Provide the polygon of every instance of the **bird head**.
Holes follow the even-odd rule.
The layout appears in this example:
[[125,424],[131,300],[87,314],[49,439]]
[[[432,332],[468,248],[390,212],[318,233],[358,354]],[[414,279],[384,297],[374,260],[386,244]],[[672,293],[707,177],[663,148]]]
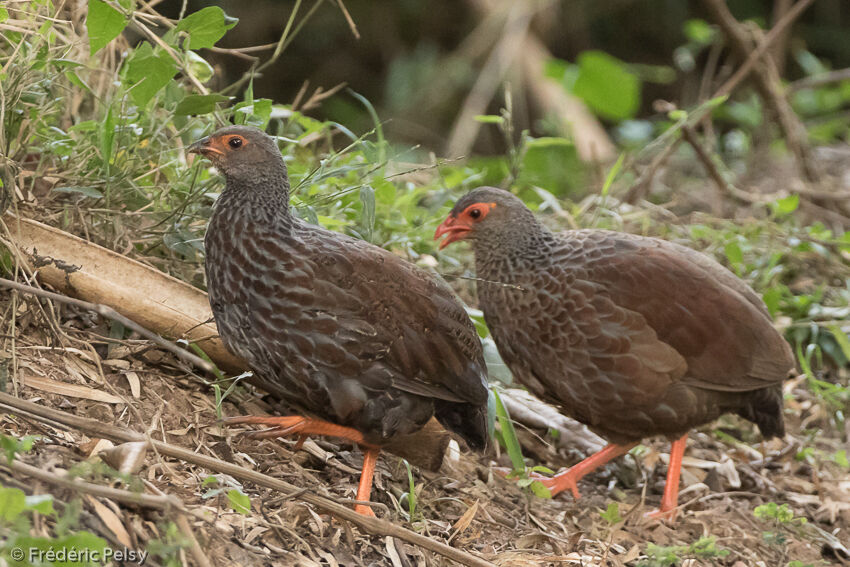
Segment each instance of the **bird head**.
[[439,246],[441,250],[453,242],[466,239],[477,239],[489,233],[496,233],[502,230],[505,224],[529,211],[520,199],[507,191],[492,187],[480,187],[473,190],[457,201],[449,215],[437,229],[434,237],[435,241],[445,234],[446,237]]
[[201,139],[189,146],[188,152],[200,154],[209,159],[217,169],[229,179],[237,179],[241,177],[253,178],[260,170],[285,168],[281,153],[274,139],[257,128],[246,126],[227,126],[206,137]]

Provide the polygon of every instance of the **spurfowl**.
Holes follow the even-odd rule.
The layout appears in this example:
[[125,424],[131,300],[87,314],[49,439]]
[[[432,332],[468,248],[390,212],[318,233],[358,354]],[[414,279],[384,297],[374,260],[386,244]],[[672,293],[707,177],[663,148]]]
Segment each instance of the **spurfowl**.
[[559,405],[564,413],[584,423],[610,441],[607,447],[566,471],[542,481],[554,494],[569,488],[577,499],[579,478],[630,449],[644,437],[663,435],[673,441],[661,509],[651,515],[671,519],[675,516],[681,463],[689,430],[731,411],[757,424],[765,438],[784,435],[781,384],[795,364],[789,346],[773,327],[764,303],[745,283],[707,256],[663,240],[602,230],[576,230],[555,234],[544,227],[517,197],[503,190],[483,186],[460,199],[434,236],[447,235],[440,248],[462,239],[472,240],[480,305],[500,353],[518,381],[539,396]]
[[[233,126],[221,129],[188,148],[207,157],[225,177],[226,187],[218,200],[205,237],[206,270],[210,303],[224,345],[249,364],[264,389],[308,416],[230,418],[228,422],[272,425],[261,437],[316,434],[346,438],[360,445],[365,453],[357,500],[368,501],[378,449],[395,438],[418,430],[433,416],[465,439],[473,449],[487,444],[486,404],[488,395],[485,365],[477,332],[447,284],[387,251],[363,241],[308,224],[290,213],[288,172],[274,139],[253,127]],[[358,512],[373,515],[370,507],[358,504]]]

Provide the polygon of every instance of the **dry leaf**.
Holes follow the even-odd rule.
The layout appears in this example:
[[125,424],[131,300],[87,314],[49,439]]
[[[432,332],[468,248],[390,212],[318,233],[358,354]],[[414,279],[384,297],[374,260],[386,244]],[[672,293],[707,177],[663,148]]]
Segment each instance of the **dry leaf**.
[[21,373],[22,382],[27,386],[39,390],[47,392],[70,397],[115,404],[121,404],[126,403],[120,398],[108,393],[85,386],[61,382],[33,375],[25,376]]
[[450,539],[454,539],[458,535],[464,532],[469,527],[479,508],[479,501],[476,500],[457,521],[453,526],[454,533],[452,535]]
[[86,499],[94,508],[97,515],[122,544],[129,548],[132,547],[132,541],[123,524],[116,514],[106,506],[91,496],[86,495]]
[[144,463],[149,445],[148,441],[137,441],[124,443],[101,451],[99,455],[102,460],[115,469],[124,474],[137,474],[141,469]]
[[137,373],[132,371],[124,373],[124,375],[128,381],[132,397],[138,400],[140,397],[140,380]]

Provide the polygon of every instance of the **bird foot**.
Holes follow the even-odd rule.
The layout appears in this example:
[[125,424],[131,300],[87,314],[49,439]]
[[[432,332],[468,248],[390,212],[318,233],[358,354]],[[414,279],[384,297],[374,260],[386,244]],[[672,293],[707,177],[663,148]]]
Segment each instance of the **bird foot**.
[[306,438],[310,435],[321,435],[346,439],[364,446],[372,446],[366,442],[362,433],[352,428],[302,416],[236,416],[223,418],[222,423],[229,425],[256,424],[273,426],[269,429],[244,434],[250,438],[257,439],[264,439],[288,436],[298,434],[299,438],[295,449],[300,448]]
[[661,509],[655,509],[645,513],[644,517],[651,520],[662,521],[671,523],[674,522],[677,514],[677,507],[672,508],[667,510]]

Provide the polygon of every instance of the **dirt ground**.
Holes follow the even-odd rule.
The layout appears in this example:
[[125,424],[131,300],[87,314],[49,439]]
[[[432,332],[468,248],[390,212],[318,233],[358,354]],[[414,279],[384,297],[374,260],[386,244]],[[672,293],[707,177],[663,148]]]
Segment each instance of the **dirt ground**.
[[[401,501],[409,486],[407,470],[398,458],[385,453],[380,459],[372,498],[379,516],[482,557],[498,565],[664,565],[665,552],[690,565],[810,565],[846,563],[850,521],[850,475],[847,468],[824,457],[844,448],[824,409],[798,379],[786,383],[788,438],[760,445],[751,425],[731,417],[692,434],[685,462],[679,519],[673,526],[644,519],[643,513],[658,504],[663,486],[668,443],[652,439],[634,456],[628,456],[581,482],[582,499],[575,501],[567,494],[551,500],[536,498],[491,471],[491,462],[507,463],[505,456],[450,452],[439,474],[414,471],[416,506],[413,522]],[[33,298],[16,299],[18,329],[14,359],[5,359],[8,370],[14,363],[24,383],[5,382],[5,391],[60,410],[148,433],[154,438],[255,469],[317,493],[340,499],[353,499],[363,455],[352,445],[322,439],[309,440],[302,451],[293,451],[294,440],[251,440],[217,426],[215,393],[172,356],[133,339],[108,346],[97,334],[109,334],[102,321],[85,312],[67,309],[57,316],[63,333],[79,344],[59,346],[54,333],[42,324]],[[370,536],[295,499],[284,500],[271,491],[240,483],[220,475],[218,484],[205,483],[210,471],[150,453],[138,475],[148,493],[159,491],[178,497],[193,514],[190,525],[204,552],[213,565],[444,565],[449,560],[392,538]],[[122,486],[97,465],[99,452],[109,445],[80,433],[6,414],[0,417],[0,430],[6,434],[39,436],[32,451],[19,456],[21,461],[60,474],[70,469],[92,482]],[[113,536],[115,515],[135,546],[144,547],[171,540],[168,513],[133,507],[87,496],[82,499],[82,527],[105,537]],[[224,416],[269,408],[254,389],[241,386],[221,404]],[[0,471],[1,484],[21,487],[28,493],[52,492],[58,500],[71,501],[80,495]],[[539,441],[528,443],[528,453],[554,469],[574,462],[576,453],[559,453]],[[755,507],[769,502],[785,503],[806,523],[763,520],[753,516]],[[233,510],[221,489],[238,487],[250,497],[251,513],[245,516]],[[709,550],[688,548],[706,535],[717,539]],[[623,521],[600,515],[615,501]],[[7,313],[13,297],[0,291],[0,311]],[[93,391],[117,397],[106,401],[83,399]],[[167,564],[167,557],[151,557],[152,564]],[[78,390],[61,391],[62,384],[73,384]],[[648,544],[669,548],[652,551]],[[174,557],[187,556],[183,548]]]

